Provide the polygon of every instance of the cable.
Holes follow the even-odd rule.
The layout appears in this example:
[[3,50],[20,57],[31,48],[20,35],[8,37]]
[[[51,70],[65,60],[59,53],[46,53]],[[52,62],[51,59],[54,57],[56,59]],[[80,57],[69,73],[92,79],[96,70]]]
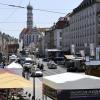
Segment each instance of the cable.
[[[53,11],[42,9],[32,9],[35,10],[46,12],[56,13],[63,14],[67,14],[65,13]],[[25,8],[26,9],[28,7],[19,6],[6,4],[0,3],[1,5],[5,5],[18,8]]]
[[24,22],[0,22],[1,23],[13,23],[11,24],[16,23],[26,23],[26,21]]
[[34,9],[33,7],[33,10],[36,10],[45,12],[49,12],[62,14],[67,14],[65,13],[53,11],[42,9]]
[[[20,8],[27,8],[25,7],[19,6],[6,4],[2,3],[0,3],[0,5],[4,5],[13,7]],[[21,0],[21,2],[22,2],[22,1]]]

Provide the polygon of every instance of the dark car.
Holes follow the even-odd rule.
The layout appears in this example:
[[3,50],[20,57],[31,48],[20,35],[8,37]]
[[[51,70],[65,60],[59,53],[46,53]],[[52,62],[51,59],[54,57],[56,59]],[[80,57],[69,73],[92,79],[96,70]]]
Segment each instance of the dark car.
[[47,58],[43,58],[43,60],[41,61],[49,62],[49,59]]

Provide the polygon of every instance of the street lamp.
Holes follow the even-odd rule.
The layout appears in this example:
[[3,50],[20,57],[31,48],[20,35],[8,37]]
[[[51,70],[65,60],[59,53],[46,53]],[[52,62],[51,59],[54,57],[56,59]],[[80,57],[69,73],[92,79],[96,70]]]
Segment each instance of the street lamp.
[[33,76],[33,93],[32,100],[35,100],[35,69],[31,76],[32,78]]
[[35,68],[37,67],[34,65],[34,68],[32,72],[31,77],[33,77],[33,93],[32,100],[35,100],[35,81],[36,73],[34,72],[36,72]]

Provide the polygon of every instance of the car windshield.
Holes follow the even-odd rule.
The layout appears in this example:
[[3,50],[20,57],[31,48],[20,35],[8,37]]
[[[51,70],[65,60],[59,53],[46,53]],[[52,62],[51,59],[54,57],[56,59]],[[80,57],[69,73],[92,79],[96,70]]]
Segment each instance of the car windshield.
[[39,67],[38,69],[37,67],[35,71],[40,71]]

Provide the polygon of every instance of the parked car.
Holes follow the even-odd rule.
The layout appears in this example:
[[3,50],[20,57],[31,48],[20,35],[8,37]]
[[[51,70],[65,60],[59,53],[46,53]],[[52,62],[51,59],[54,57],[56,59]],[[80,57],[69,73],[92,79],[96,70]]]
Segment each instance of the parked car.
[[25,57],[23,63],[23,67],[32,67],[33,64],[33,60],[31,58],[27,57]]
[[41,61],[49,62],[49,59],[47,58],[43,58],[43,60]]
[[31,72],[31,77],[42,77],[43,76],[43,72],[38,68],[37,68]]
[[53,61],[49,61],[47,64],[48,68],[51,69],[57,69],[57,64]]

